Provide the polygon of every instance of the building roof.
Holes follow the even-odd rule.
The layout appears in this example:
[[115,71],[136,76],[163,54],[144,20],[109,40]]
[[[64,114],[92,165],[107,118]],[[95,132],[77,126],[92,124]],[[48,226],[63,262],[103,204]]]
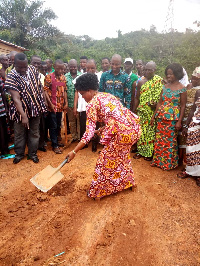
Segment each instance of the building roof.
[[2,43],[6,45],[10,46],[14,48],[20,49],[22,51],[28,51],[30,50],[20,46],[18,46],[9,42],[5,41],[0,39],[0,43]]

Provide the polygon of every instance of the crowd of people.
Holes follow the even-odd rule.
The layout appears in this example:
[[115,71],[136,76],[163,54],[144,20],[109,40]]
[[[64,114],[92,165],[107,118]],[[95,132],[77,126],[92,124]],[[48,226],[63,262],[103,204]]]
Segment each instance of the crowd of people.
[[[174,169],[179,165],[183,165],[182,171],[178,174],[178,178],[194,177],[198,186],[200,186],[200,67],[195,68],[189,81],[186,71],[179,63],[172,63],[165,68],[165,78],[156,75],[156,63],[152,61],[146,63],[141,60],[136,60],[135,65],[132,58],[123,59],[120,55],[114,54],[111,59],[107,57],[102,58],[101,63],[102,70],[98,72],[95,60],[81,55],[79,64],[74,58],[64,63],[60,58],[53,62],[50,58],[43,61],[36,55],[31,56],[30,65],[24,53],[12,52],[8,55],[0,55],[0,143],[1,159],[14,158],[13,163],[17,164],[24,158],[26,145],[28,146],[28,158],[35,163],[39,162],[36,150],[47,151],[46,142],[51,140],[52,150],[57,154],[61,154],[63,145],[61,132],[62,118],[66,119],[69,126],[68,131],[71,135],[71,142],[78,142],[77,146],[67,155],[69,163],[80,149],[88,148],[90,140],[92,144],[92,151],[97,152],[97,145],[102,144],[103,148],[99,155],[92,182],[87,195],[93,198],[99,198],[135,186],[133,170],[131,164],[130,151],[134,153],[133,158],[150,161],[151,165],[166,170]],[[9,144],[12,140],[14,134],[14,147],[15,155],[10,155]]]

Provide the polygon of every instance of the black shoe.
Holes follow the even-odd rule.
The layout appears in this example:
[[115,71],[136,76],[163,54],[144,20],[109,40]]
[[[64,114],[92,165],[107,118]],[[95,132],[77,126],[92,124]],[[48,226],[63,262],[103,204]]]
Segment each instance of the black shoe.
[[37,149],[44,152],[48,152],[47,151],[45,147],[40,147],[42,148],[39,148]]
[[39,162],[39,158],[36,156],[32,158],[31,158],[34,163],[38,163]]
[[15,164],[19,163],[22,159],[18,158],[14,158],[13,163]]

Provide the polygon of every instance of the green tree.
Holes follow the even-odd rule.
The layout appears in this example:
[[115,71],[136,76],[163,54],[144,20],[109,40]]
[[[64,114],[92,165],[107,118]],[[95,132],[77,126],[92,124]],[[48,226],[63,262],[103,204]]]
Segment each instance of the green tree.
[[[50,24],[51,20],[54,20],[56,17],[55,13],[50,9],[43,9],[43,1],[37,0],[33,1],[19,0],[0,0],[0,37],[4,37],[7,41],[11,41],[20,46],[24,46],[30,48],[34,47],[38,41],[43,40],[60,33],[55,27]],[[10,34],[7,33],[10,32]]]

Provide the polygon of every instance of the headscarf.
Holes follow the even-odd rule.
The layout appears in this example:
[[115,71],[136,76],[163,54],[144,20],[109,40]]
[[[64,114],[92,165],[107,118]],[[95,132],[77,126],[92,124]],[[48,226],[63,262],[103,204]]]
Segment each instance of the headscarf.
[[198,67],[196,67],[192,74],[192,76],[194,76],[198,78],[200,78],[200,66]]

